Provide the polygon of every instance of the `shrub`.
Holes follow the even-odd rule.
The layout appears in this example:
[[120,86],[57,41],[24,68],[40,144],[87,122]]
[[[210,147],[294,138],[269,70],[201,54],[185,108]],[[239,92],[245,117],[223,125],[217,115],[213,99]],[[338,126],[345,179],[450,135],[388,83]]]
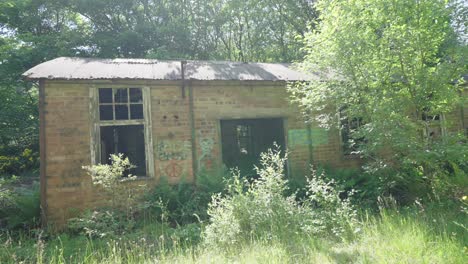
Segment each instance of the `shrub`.
[[36,173],[39,166],[39,155],[38,151],[35,151],[30,148],[25,148],[22,152],[16,153],[7,154],[3,154],[0,147],[0,175],[22,174],[23,173],[29,171]]
[[114,211],[102,209],[99,210],[87,211],[81,216],[77,218],[72,218],[68,220],[67,228],[70,233],[84,235],[90,238],[114,237],[117,235],[121,235],[128,231],[132,230],[136,223],[131,219],[127,219],[121,216],[118,211]]
[[135,167],[129,160],[128,157],[123,158],[123,154],[110,154],[111,164],[101,164],[90,166],[82,166],[92,178],[93,184],[102,187],[105,192],[110,196],[112,209],[101,208],[97,210],[85,212],[79,217],[69,219],[67,225],[68,229],[71,233],[85,235],[92,238],[118,235],[130,230],[135,226],[135,215],[136,209],[134,205],[139,193],[145,190],[146,185],[137,185],[130,188],[124,183],[136,180],[136,176],[125,174],[131,169]]
[[117,209],[123,209],[126,213],[126,218],[132,218],[135,211],[134,205],[139,193],[144,192],[146,185],[136,185],[129,188],[124,182],[134,181],[137,177],[130,174],[126,175],[129,170],[135,167],[129,160],[128,157],[123,158],[123,154],[111,154],[110,156],[111,164],[101,164],[90,166],[83,166],[83,169],[85,169],[91,177],[94,185],[101,186],[106,193],[110,195],[112,208]]
[[39,184],[36,182],[29,186],[16,186],[18,183],[18,179],[14,177],[9,179],[0,178],[0,228],[16,229],[21,228],[30,228],[38,225],[40,216],[40,211]]
[[164,219],[175,225],[181,225],[205,220],[208,218],[207,211],[208,205],[211,200],[211,196],[216,193],[223,191],[225,184],[226,174],[226,170],[223,168],[219,170],[205,171],[199,172],[196,176],[195,184],[182,180],[178,183],[173,185],[169,184],[168,179],[163,177],[155,188],[148,192],[145,198],[151,213],[158,219]]
[[[304,205],[308,208],[315,208],[315,213],[311,215],[310,219],[314,219],[310,226],[315,228],[315,233],[320,233],[330,231],[337,237],[348,237],[352,234],[348,233],[358,225],[357,218],[357,213],[350,201],[351,196],[354,194],[354,190],[345,193],[344,191],[338,189],[336,183],[333,179],[328,181],[326,180],[325,173],[319,174],[314,170],[312,170],[312,176],[307,179],[307,190],[306,197],[304,200]],[[347,197],[341,198],[341,197],[343,193]]]
[[288,155],[283,156],[280,150],[277,148],[261,154],[260,167],[256,167],[259,178],[250,183],[246,180],[241,178],[238,171],[234,171],[232,180],[227,187],[225,195],[220,194],[214,195],[208,209],[208,213],[210,217],[210,223],[206,228],[203,235],[207,244],[224,245],[231,245],[238,242],[252,239],[276,239],[286,241],[299,237],[318,235],[332,235],[340,238],[357,224],[356,213],[348,198],[343,200],[339,196],[339,191],[334,189],[333,182],[328,182],[323,179],[323,175],[312,174],[312,178],[308,180],[306,195],[302,201],[297,201],[295,194],[286,195],[288,182],[284,176],[284,166]]

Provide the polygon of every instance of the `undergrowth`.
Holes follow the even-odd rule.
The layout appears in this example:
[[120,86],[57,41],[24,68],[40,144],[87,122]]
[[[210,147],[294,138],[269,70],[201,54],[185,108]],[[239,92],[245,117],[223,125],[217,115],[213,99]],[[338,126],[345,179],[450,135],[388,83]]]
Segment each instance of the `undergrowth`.
[[[468,200],[465,195],[454,199],[435,199],[430,202],[417,202],[409,206],[402,206],[390,197],[381,197],[378,201],[378,209],[369,210],[365,207],[357,207],[352,198],[355,193],[351,190],[354,185],[345,185],[350,176],[328,175],[326,170],[312,171],[304,184],[291,188],[292,184],[284,174],[286,157],[277,148],[262,155],[256,179],[245,179],[235,172],[230,176],[223,172],[208,172],[198,175],[196,184],[182,183],[171,185],[167,182],[148,192],[138,207],[133,207],[131,211],[103,209],[87,212],[82,216],[71,221],[67,232],[49,233],[32,225],[24,230],[5,229],[0,234],[0,263],[224,263],[439,263],[468,263],[468,236],[466,220],[468,216]],[[8,199],[16,197],[9,190],[1,194]]]

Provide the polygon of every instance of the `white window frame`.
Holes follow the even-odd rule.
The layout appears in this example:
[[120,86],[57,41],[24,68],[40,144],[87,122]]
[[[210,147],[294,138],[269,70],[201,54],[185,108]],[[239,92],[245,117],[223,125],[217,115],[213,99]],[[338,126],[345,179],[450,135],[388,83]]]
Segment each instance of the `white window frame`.
[[[101,158],[100,128],[104,126],[114,126],[137,125],[144,125],[145,155],[146,175],[137,175],[142,178],[149,177],[154,177],[154,155],[153,150],[151,112],[151,101],[150,88],[146,86],[130,85],[94,85],[89,88],[91,121],[90,124],[90,138],[91,164],[95,165],[101,163],[100,156]],[[116,89],[123,88],[141,88],[143,100],[143,120],[100,120],[99,109],[99,88],[112,88]]]

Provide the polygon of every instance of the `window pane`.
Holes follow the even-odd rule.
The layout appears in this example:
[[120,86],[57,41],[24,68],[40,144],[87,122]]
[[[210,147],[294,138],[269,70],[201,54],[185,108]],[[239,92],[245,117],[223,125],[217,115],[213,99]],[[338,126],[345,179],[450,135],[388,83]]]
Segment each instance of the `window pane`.
[[113,120],[113,109],[112,105],[100,105],[99,108],[100,120]]
[[115,105],[115,119],[118,120],[128,120],[128,106],[126,105]]
[[99,103],[112,103],[112,89],[110,88],[100,88],[99,91]]
[[140,88],[130,88],[130,102],[135,103],[142,103],[142,92]]
[[115,103],[127,103],[128,101],[128,96],[126,87],[121,89],[115,89],[114,92],[114,99]]
[[131,119],[143,119],[143,105],[141,104],[132,104],[131,106],[130,104],[131,115]]
[[124,154],[124,157],[128,157],[131,163],[137,167],[125,173],[128,175],[128,173],[139,176],[146,176],[146,170],[145,148],[144,135],[144,125],[128,125],[124,126],[111,126],[101,127],[101,164],[109,164],[110,162],[109,158],[111,154],[115,154],[120,153]]

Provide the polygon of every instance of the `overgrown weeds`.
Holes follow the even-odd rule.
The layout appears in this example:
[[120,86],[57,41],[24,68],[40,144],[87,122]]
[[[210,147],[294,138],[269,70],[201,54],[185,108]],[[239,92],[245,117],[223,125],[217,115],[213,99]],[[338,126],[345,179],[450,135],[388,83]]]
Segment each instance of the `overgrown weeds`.
[[202,222],[208,220],[207,208],[213,194],[224,192],[226,180],[229,178],[229,173],[224,167],[218,170],[206,171],[202,171],[197,174],[195,184],[182,179],[179,183],[171,185],[166,177],[161,178],[159,184],[147,193],[144,198],[149,214],[157,219],[169,222],[173,226]]
[[39,223],[40,214],[39,193],[39,184],[33,181],[32,185],[24,186],[20,185],[18,177],[12,177],[10,178],[0,178],[0,230],[4,229],[9,230],[35,228]]
[[223,247],[252,240],[293,240],[297,237],[302,239],[304,237],[325,236],[344,239],[351,235],[357,224],[357,217],[356,212],[349,200],[350,192],[345,199],[340,198],[340,193],[335,187],[333,181],[327,182],[322,175],[318,175],[313,171],[306,187],[306,196],[299,201],[295,194],[285,195],[288,188],[288,181],[285,177],[284,172],[287,155],[283,155],[278,148],[262,154],[260,161],[261,166],[255,168],[259,177],[251,182],[241,178],[238,172],[233,174],[233,178],[227,188],[225,195],[219,194],[215,195],[207,211],[211,220],[204,233],[204,237],[207,244]]
[[[364,208],[359,215],[353,201],[352,185],[347,185],[352,177],[348,175],[329,175],[326,170],[312,170],[304,184],[293,190],[289,187],[292,183],[283,175],[287,156],[277,148],[263,154],[257,171],[258,179],[245,179],[236,171],[229,177],[224,173],[207,172],[203,175],[198,175],[196,185],[184,182],[174,185],[163,182],[145,196],[142,202],[130,200],[123,204],[134,206],[131,213],[121,208],[106,208],[87,212],[83,215],[70,221],[68,233],[48,234],[38,229],[15,233],[5,232],[0,234],[0,263],[66,263],[70,262],[89,263],[239,263],[265,262],[271,263],[304,262],[331,263],[395,263],[415,261],[425,263],[466,263],[468,239],[466,221],[468,214],[468,198],[462,196],[455,199],[434,200],[430,203],[420,201],[410,206],[403,206],[390,196],[381,196],[378,202],[380,213]],[[120,175],[114,179],[125,186]]]

